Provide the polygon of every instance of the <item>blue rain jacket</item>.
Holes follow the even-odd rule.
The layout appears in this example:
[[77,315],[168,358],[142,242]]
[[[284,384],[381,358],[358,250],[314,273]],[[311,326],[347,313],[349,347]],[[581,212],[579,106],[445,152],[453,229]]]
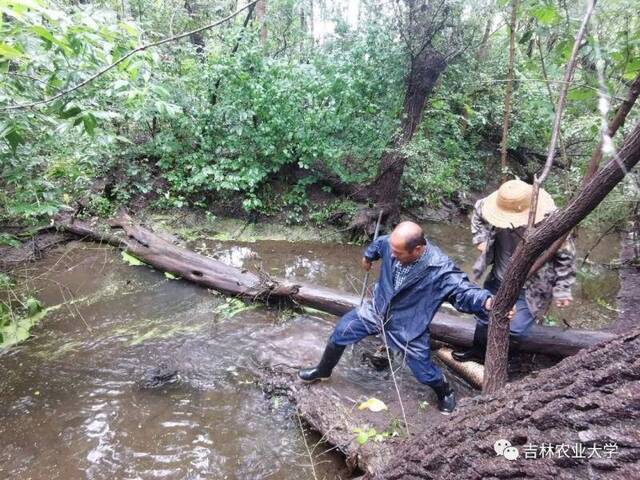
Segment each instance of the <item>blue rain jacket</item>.
[[428,328],[434,316],[442,303],[446,301],[452,304],[458,311],[476,314],[486,317],[487,313],[484,309],[484,304],[491,293],[470,282],[466,274],[462,271],[433,243],[428,242],[424,254],[413,268],[398,290],[393,287],[393,260],[388,234],[380,237],[365,249],[364,256],[371,261],[381,260],[381,269],[379,278],[374,287],[372,306],[377,317],[387,319],[384,326],[390,345],[414,357],[422,357],[429,352],[429,339]]

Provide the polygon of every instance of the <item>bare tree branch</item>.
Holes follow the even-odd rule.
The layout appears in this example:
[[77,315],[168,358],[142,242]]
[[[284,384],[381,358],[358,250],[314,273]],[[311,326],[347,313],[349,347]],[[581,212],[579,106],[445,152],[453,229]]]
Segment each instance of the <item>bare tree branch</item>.
[[535,223],[539,191],[549,173],[552,166],[558,140],[562,115],[565,105],[567,92],[572,79],[576,64],[578,52],[582,45],[582,40],[584,36],[591,16],[595,7],[596,0],[588,0],[587,7],[579,30],[576,36],[571,55],[566,67],[557,102],[551,138],[546,161],[542,172],[540,176],[535,175],[534,180],[528,225],[531,229]]

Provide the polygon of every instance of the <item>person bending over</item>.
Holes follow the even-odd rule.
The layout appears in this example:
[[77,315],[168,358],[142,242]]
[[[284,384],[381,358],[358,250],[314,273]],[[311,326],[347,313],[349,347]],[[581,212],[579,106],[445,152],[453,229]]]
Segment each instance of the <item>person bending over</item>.
[[438,400],[438,409],[444,414],[452,413],[456,404],[455,393],[440,369],[430,358],[429,326],[436,312],[443,302],[448,301],[458,310],[465,313],[486,314],[493,307],[493,293],[470,282],[465,274],[434,244],[426,241],[422,228],[413,222],[402,222],[388,235],[381,236],[366,248],[362,262],[363,268],[368,271],[374,261],[381,261],[380,275],[374,286],[372,299],[367,299],[362,306],[352,310],[342,316],[330,337],[320,362],[317,366],[300,370],[297,375],[306,382],[328,379],[341,357],[346,346],[357,342],[370,335],[384,334],[388,347],[404,354],[406,363],[418,381],[431,387],[436,393]]

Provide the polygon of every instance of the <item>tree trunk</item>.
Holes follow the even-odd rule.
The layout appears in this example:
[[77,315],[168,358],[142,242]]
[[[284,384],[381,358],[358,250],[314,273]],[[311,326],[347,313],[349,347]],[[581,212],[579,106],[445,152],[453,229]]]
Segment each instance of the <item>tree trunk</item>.
[[[220,76],[216,81],[210,95],[210,101],[211,105],[215,106],[217,102],[218,96],[218,90],[220,86],[222,79]],[[243,22],[243,31],[247,27],[256,7],[257,3],[254,3],[248,8],[246,17]],[[242,38],[242,34],[236,41],[230,53],[230,56],[234,56],[238,49]]]
[[529,229],[523,242],[519,244],[510,261],[502,285],[497,294],[495,305],[490,322],[490,331],[486,358],[485,383],[484,390],[489,393],[494,392],[506,383],[507,346],[509,331],[509,322],[507,314],[525,283],[527,275],[536,259],[557,239],[566,234],[591,212],[640,160],[640,122],[626,137],[623,146],[616,157],[608,162],[565,207],[555,212],[536,227]]
[[480,46],[477,53],[476,58],[479,62],[483,62],[487,57],[490,46],[490,39],[491,31],[493,27],[493,9],[490,9],[488,15],[487,21],[481,42]]
[[433,49],[425,48],[420,54],[413,58],[408,76],[406,80],[406,88],[401,126],[401,130],[393,141],[393,145],[382,156],[376,178],[368,185],[363,188],[355,189],[350,196],[356,200],[365,201],[372,201],[376,203],[376,208],[361,210],[354,218],[349,227],[352,234],[370,236],[373,231],[378,212],[383,209],[383,221],[394,221],[398,214],[400,203],[400,188],[406,160],[402,150],[411,140],[421,120],[426,102],[440,76],[446,68],[447,64],[443,55]]
[[266,45],[267,40],[268,32],[266,24],[266,0],[261,0],[256,4],[255,11],[256,15],[256,19],[260,27],[260,35],[259,33],[261,43],[263,46]]
[[[392,462],[377,476],[371,478],[391,480],[408,478],[415,479],[444,479],[473,480],[505,478],[529,478],[555,480],[589,478],[631,479],[640,477],[640,329],[602,346],[585,350],[532,377],[508,385],[494,395],[464,399],[460,402],[457,413],[449,420],[427,429],[396,447]],[[492,446],[498,439],[505,439],[518,449],[519,457],[512,461],[496,454]],[[536,448],[536,459],[531,458],[534,447],[543,445],[558,445],[559,450],[543,459]],[[584,458],[576,458],[572,447],[579,451],[580,444],[588,450]],[[612,457],[607,458],[606,444]],[[563,445],[569,448],[562,454]]]
[[[57,228],[85,239],[109,244],[127,251],[144,262],[162,271],[171,273],[196,284],[250,300],[276,301],[282,300],[324,311],[336,315],[341,315],[359,305],[359,296],[308,284],[294,284],[261,273],[257,274],[232,267],[216,260],[175,245],[152,231],[138,224],[126,215],[109,222],[112,228],[118,228],[115,232],[104,229],[103,225],[90,223],[63,216],[57,218],[55,224]],[[581,349],[614,338],[613,333],[584,330],[566,330],[555,327],[534,326],[528,338],[523,341],[521,347],[523,351],[559,356],[573,355]],[[475,323],[472,319],[459,317],[439,312],[430,325],[431,338],[462,347],[471,345]]]
[[[588,0],[585,13],[578,31],[575,37],[571,55],[566,65],[562,83],[555,109],[555,113],[545,165],[540,175],[535,175],[531,194],[525,243],[535,226],[539,192],[551,169],[559,136],[562,116],[569,86],[570,86],[577,61],[578,52],[589,23],[590,18],[595,8],[595,0]],[[509,322],[506,316],[506,309],[503,313],[505,317],[496,321],[497,316],[492,312],[488,336],[487,363],[484,390],[489,393],[501,387],[506,383],[507,375],[507,361],[509,338]],[[523,286],[534,260],[548,247],[556,240],[573,228],[574,224],[561,233],[552,238],[531,260],[526,269],[517,282],[510,283],[510,277],[506,276],[497,295],[499,300],[502,290],[510,292],[506,295],[512,302],[509,308],[514,305],[518,294]],[[518,250],[517,248],[507,266],[507,274],[514,263]],[[519,288],[517,292],[508,291],[516,287]],[[530,258],[525,258],[528,263]],[[519,247],[524,243],[520,242]]]
[[[189,36],[190,42],[195,46],[197,55],[204,53],[205,43],[204,38],[202,32],[198,32]],[[185,9],[189,15],[190,18],[193,18],[195,13],[196,9],[192,0],[186,0],[184,6],[185,4]]]
[[439,77],[447,66],[445,58],[437,51],[427,48],[412,60],[409,74],[406,80],[406,89],[403,110],[403,115],[400,132],[394,141],[391,150],[382,156],[376,179],[368,188],[368,198],[372,199],[381,204],[396,206],[399,205],[399,196],[401,180],[406,160],[402,152],[403,147],[409,143],[422,118],[426,101]]

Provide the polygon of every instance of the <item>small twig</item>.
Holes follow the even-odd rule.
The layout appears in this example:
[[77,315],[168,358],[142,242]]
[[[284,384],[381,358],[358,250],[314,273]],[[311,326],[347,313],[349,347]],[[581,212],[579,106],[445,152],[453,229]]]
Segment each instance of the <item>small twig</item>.
[[588,258],[592,252],[609,233],[613,230],[618,227],[618,223],[615,223],[609,227],[606,231],[602,233],[596,241],[587,251],[583,259],[581,264],[581,268],[584,267],[585,263],[586,263]]
[[[397,395],[399,402],[407,436],[408,437],[410,436],[409,425],[407,420],[403,403],[399,389],[396,379],[389,348],[386,336],[384,325],[385,321],[381,318],[381,331],[387,356],[387,358],[391,372],[391,375]],[[406,349],[405,354],[406,356]]]
[[310,465],[312,470],[313,478],[317,480],[317,475],[315,469],[314,460],[310,449],[309,448],[306,438],[300,415],[296,414],[301,431],[301,432],[304,442],[310,461]]
[[591,16],[595,7],[595,0],[588,0],[587,7],[579,30],[576,35],[571,55],[565,69],[563,83],[561,87],[556,105],[551,137],[548,150],[547,157],[542,173],[534,176],[534,181],[529,214],[528,227],[532,228],[535,224],[539,192],[550,171],[552,166],[559,135],[562,116],[565,106],[568,89],[571,83],[577,60],[577,56]]

